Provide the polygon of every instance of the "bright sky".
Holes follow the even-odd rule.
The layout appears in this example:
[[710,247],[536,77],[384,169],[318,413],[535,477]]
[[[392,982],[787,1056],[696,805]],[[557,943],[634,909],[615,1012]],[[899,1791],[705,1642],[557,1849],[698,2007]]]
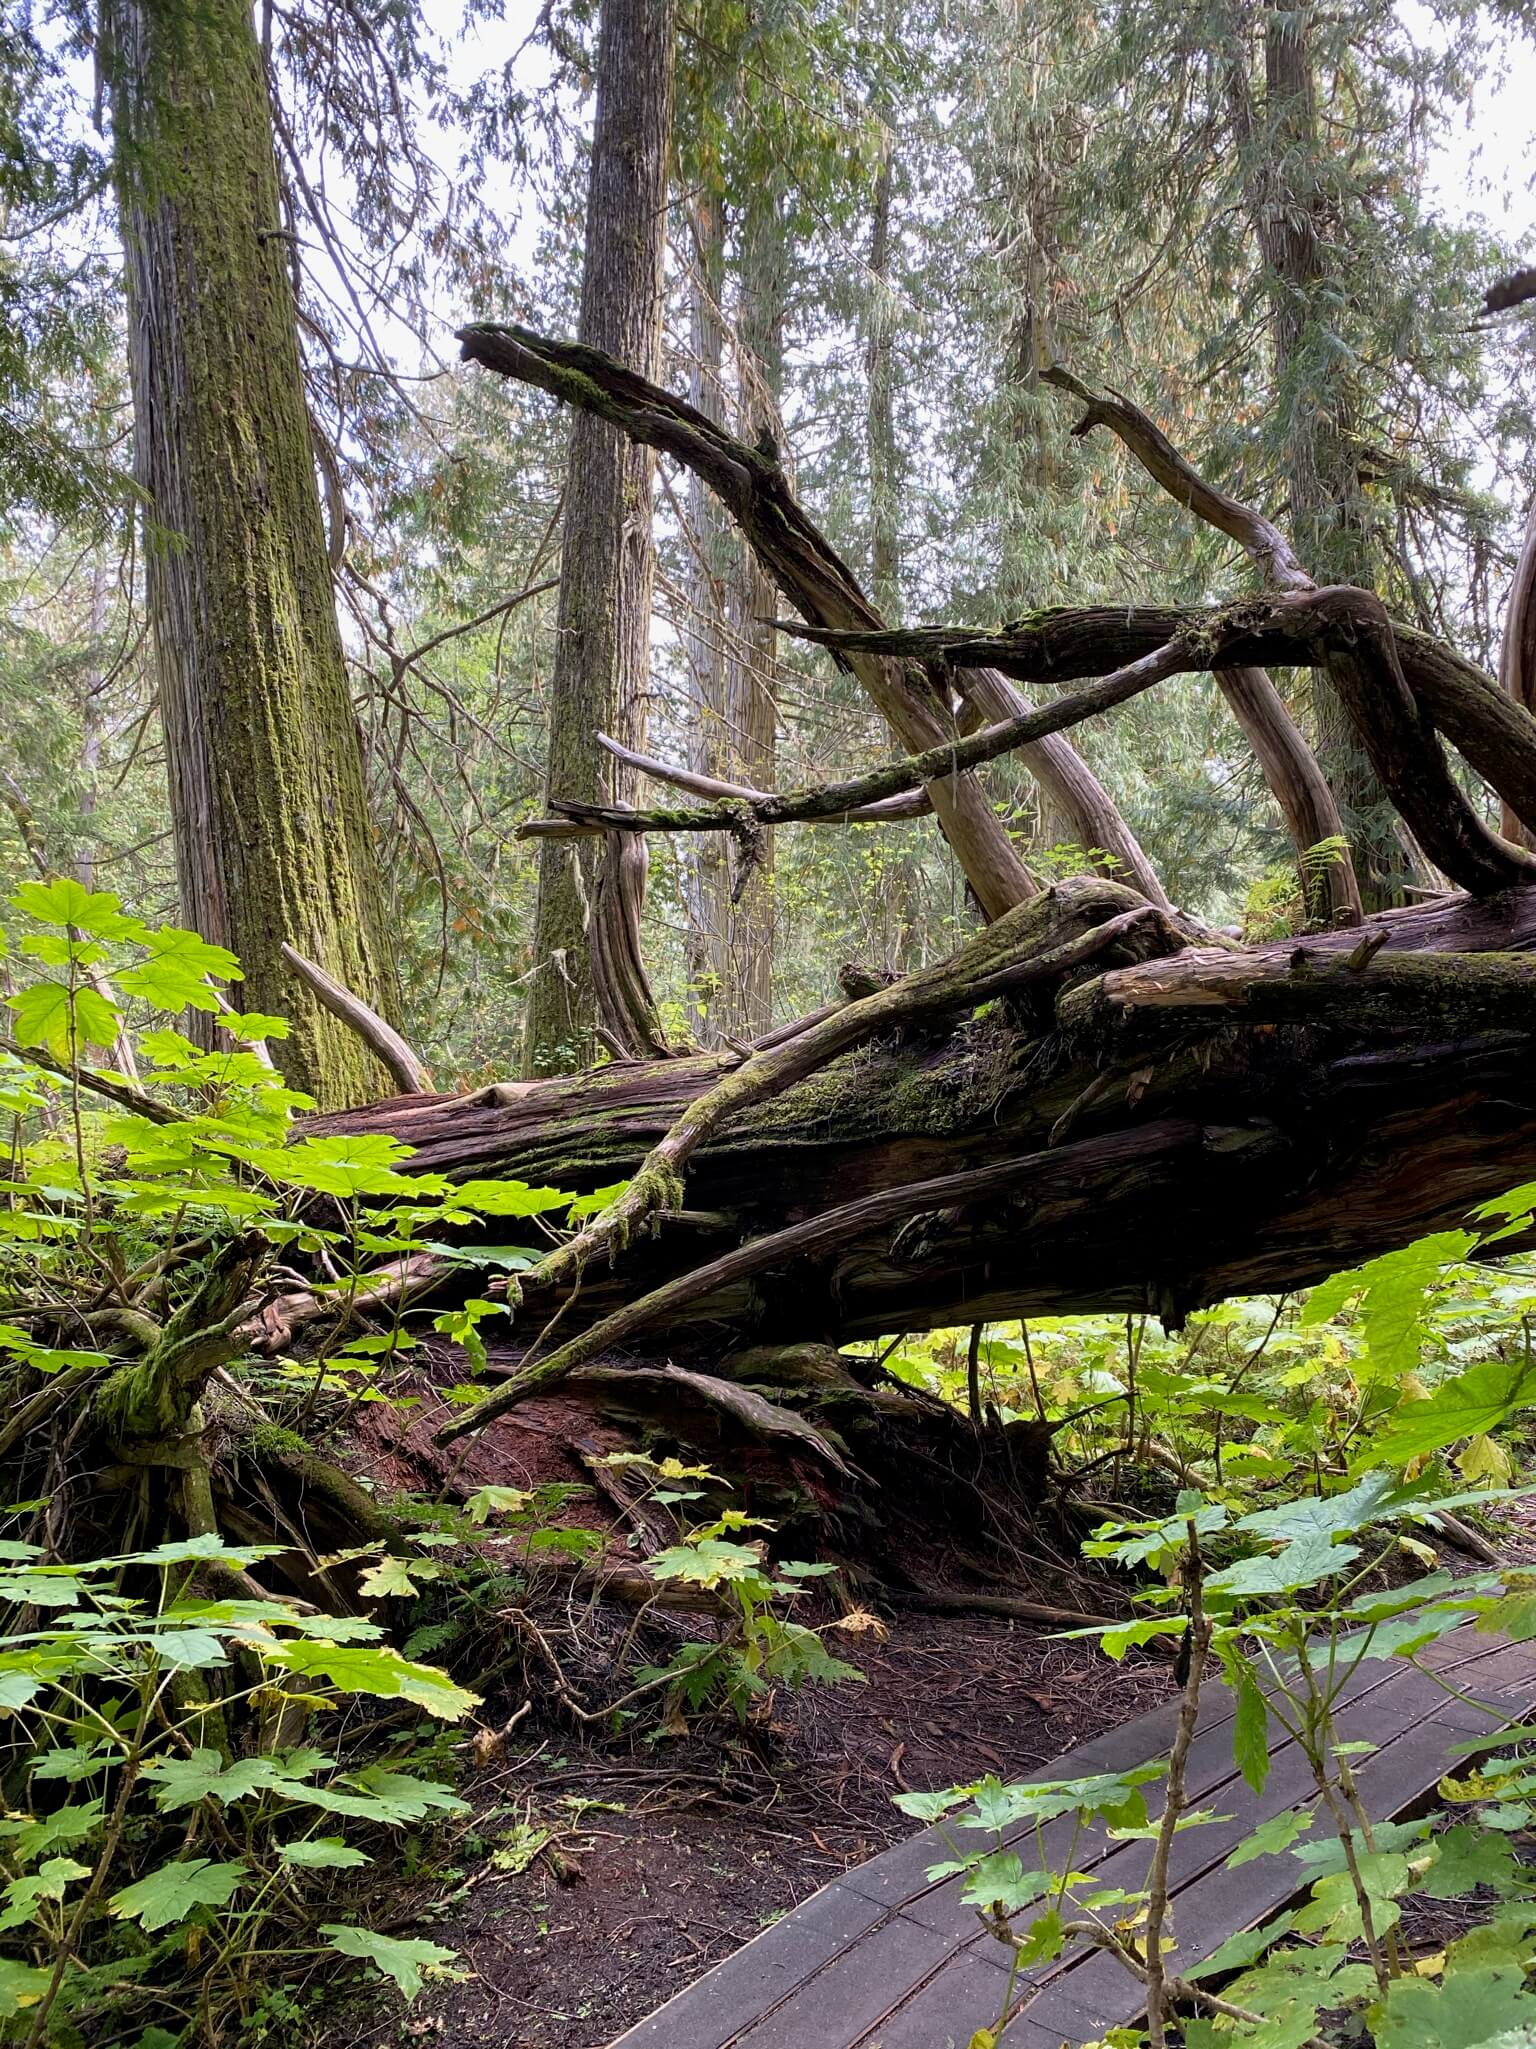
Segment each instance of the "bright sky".
[[[1448,126],[1431,152],[1427,168],[1426,188],[1448,216],[1484,222],[1522,240],[1536,237],[1536,193],[1531,169],[1536,160],[1536,50],[1528,38],[1503,34],[1494,40],[1502,61],[1499,73],[1485,81],[1479,93]],[[1399,0],[1399,14],[1419,38],[1434,32],[1429,10],[1420,0]]]

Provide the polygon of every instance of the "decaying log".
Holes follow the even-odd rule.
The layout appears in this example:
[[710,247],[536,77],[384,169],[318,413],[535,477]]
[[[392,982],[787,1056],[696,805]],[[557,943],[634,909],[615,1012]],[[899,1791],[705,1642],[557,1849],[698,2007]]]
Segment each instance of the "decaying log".
[[[1214,956],[1199,947],[1109,968],[1096,961],[969,1015],[986,985],[978,975],[967,1000],[853,1046],[780,1093],[739,1105],[687,1158],[687,1204],[715,1219],[714,1257],[681,1225],[633,1236],[613,1265],[589,1257],[573,1302],[562,1287],[533,1285],[515,1328],[530,1338],[559,1310],[559,1340],[581,1339],[603,1322],[609,1347],[701,1365],[750,1342],[831,1341],[1047,1312],[1153,1310],[1174,1319],[1222,1296],[1299,1288],[1424,1232],[1462,1222],[1471,1207],[1536,1174],[1536,1001],[1527,957],[1536,949],[1536,889],[1386,912],[1365,926]],[[465,1100],[410,1098],[315,1121],[315,1130],[376,1129],[413,1145],[422,1171],[507,1175],[583,1191],[633,1174],[696,1100],[743,1070],[736,1053],[631,1065]],[[1122,886],[1085,876],[1057,886],[1038,907],[1066,939],[1150,906]]]

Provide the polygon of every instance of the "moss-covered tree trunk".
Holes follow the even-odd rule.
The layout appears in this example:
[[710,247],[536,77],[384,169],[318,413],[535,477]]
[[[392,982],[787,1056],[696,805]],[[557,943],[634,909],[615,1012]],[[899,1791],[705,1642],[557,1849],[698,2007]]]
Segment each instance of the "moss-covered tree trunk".
[[[652,454],[600,419],[582,413],[572,424],[548,739],[548,791],[608,799],[628,797],[621,771],[603,761],[593,733],[606,730],[634,747],[643,741],[653,557],[651,534]],[[675,0],[603,0],[580,318],[580,338],[653,376],[658,369],[674,58]],[[526,1021],[525,1070],[532,1075],[575,1071],[595,1058],[596,1001],[589,933],[597,880],[593,842],[549,840],[542,846],[534,941],[536,967]]]
[[393,963],[317,494],[264,69],[249,10],[240,0],[199,0],[195,8],[148,0],[103,0],[103,50],[111,86],[117,182],[125,254],[137,477],[144,493],[147,597],[158,675],[183,919],[242,958],[245,1007],[287,1014],[294,1030],[277,1049],[286,1077],[327,1105],[362,1100],[384,1085],[373,1059],[283,966],[285,939],[387,1016],[396,1009]]

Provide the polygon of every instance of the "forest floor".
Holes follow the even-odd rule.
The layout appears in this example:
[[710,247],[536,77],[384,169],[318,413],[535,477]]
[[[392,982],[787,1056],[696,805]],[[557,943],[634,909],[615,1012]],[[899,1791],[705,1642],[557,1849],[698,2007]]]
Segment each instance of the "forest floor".
[[[418,2040],[453,2049],[600,2049],[828,1882],[914,1830],[891,1796],[965,1782],[990,1772],[1014,1780],[1165,1699],[1175,1682],[1169,1658],[1132,1651],[1122,1661],[1019,1620],[899,1610],[886,1637],[838,1634],[828,1645],[863,1671],[864,1683],[777,1692],[742,1731],[719,1718],[661,1733],[652,1714],[607,1742],[543,1713],[547,1688],[528,1711],[522,1683],[490,1688],[479,1718],[490,1729],[525,1708],[496,1754],[475,1759],[458,1784],[475,1809],[435,1868],[403,1881],[390,1932],[425,1935],[459,1951],[460,1981],[430,1983],[411,2007],[360,2001],[327,2014],[326,2049],[373,2049]],[[580,1462],[625,1440],[583,1405],[533,1401],[465,1446],[452,1471],[453,1492],[495,1481],[524,1487],[594,1477]],[[353,1462],[383,1492],[442,1482],[430,1435],[445,1413],[426,1379],[414,1415],[377,1407],[352,1416]],[[581,1601],[580,1656],[587,1699],[613,1699],[636,1657],[629,1610]],[[954,1549],[940,1542],[907,1560],[927,1585],[963,1592],[969,1581]],[[1536,1562],[1536,1505],[1518,1503],[1498,1541],[1510,1562]],[[1034,1601],[1073,1598],[1043,1570],[1008,1591]],[[545,1594],[544,1625],[557,1642],[567,1596]],[[696,1617],[656,1615],[656,1624],[678,1639],[698,1632]]]
[[[358,2020],[330,2034],[333,2049],[372,2049],[418,2039],[449,2049],[599,2049],[849,1866],[865,1862],[916,1826],[890,1803],[894,1792],[945,1786],[993,1771],[1014,1779],[1166,1697],[1172,1683],[1170,1663],[1129,1654],[1118,1666],[1085,1644],[1055,1640],[1019,1622],[914,1614],[900,1619],[884,1644],[864,1636],[852,1652],[866,1683],[781,1695],[752,1740],[663,1739],[622,1758],[558,1734],[536,1737],[474,1784],[476,1857],[466,1859],[445,1911],[414,1930],[459,1948],[470,1977],[457,1986],[428,1988],[405,2018]],[[496,1869],[499,1843],[518,1844],[528,1823],[557,1829],[555,1862],[541,1853],[520,1873]]]
[[[619,1736],[583,1731],[550,1707],[546,1676],[528,1686],[516,1649],[478,1714],[486,1728],[498,1728],[535,1696],[494,1756],[474,1758],[457,1783],[475,1809],[435,1868],[403,1881],[391,1932],[427,1936],[460,1952],[461,1982],[431,1983],[404,2013],[393,1999],[329,2010],[326,2049],[372,2049],[421,2040],[449,2049],[600,2049],[847,1868],[867,1861],[917,1826],[891,1803],[896,1792],[951,1786],[992,1772],[1013,1780],[1165,1698],[1173,1684],[1171,1660],[1134,1651],[1117,1665],[1086,1641],[1066,1641],[1019,1619],[902,1610],[888,1621],[889,1635],[836,1633],[828,1647],[863,1671],[863,1682],[779,1691],[757,1706],[745,1730],[720,1714],[660,1733],[652,1710]],[[587,1402],[534,1399],[456,1448],[448,1471],[431,1435],[444,1416],[438,1362],[416,1381],[416,1407],[365,1406],[349,1416],[343,1456],[380,1494],[441,1498],[491,1483],[531,1488],[582,1482],[581,1498],[555,1519],[592,1522],[594,1457],[634,1441]],[[547,1583],[528,1597],[580,1691],[594,1704],[624,1692],[642,1647],[631,1640],[632,1610],[580,1600]],[[954,1536],[927,1522],[916,1499],[890,1508],[901,1561],[926,1586],[961,1594],[973,1581]],[[1048,1603],[1074,1598],[1039,1557],[997,1591]],[[699,1634],[699,1617],[656,1612],[644,1653],[664,1660],[668,1643]],[[838,1612],[831,1599],[813,1590],[804,1621],[825,1621]],[[611,1562],[622,1560],[626,1523],[615,1518]],[[752,1462],[739,1443],[730,1452],[739,1479]],[[737,1498],[754,1508],[750,1477]]]

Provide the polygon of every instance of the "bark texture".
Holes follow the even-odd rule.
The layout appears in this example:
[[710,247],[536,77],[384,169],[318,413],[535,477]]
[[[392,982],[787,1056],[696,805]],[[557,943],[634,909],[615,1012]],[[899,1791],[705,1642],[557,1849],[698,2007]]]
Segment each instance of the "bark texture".
[[[605,729],[629,745],[643,745],[653,567],[651,524],[653,456],[600,418],[581,412],[572,423],[548,738],[548,788],[607,801],[630,794],[624,771],[597,753],[592,734]],[[580,316],[580,337],[655,376],[659,366],[662,278],[674,69],[675,0],[603,0]],[[589,931],[598,895],[598,866],[588,841],[548,841],[541,853],[524,1063],[528,1075],[576,1071],[595,1058],[599,1007]],[[603,1024],[625,1050],[649,1051],[661,1034],[648,996],[627,976],[608,982]],[[611,851],[607,909],[617,917],[642,894],[642,878],[617,872],[622,849]],[[623,934],[613,930],[603,960],[629,960]],[[622,858],[644,863],[644,848],[630,848]]]
[[[1182,929],[1121,885],[1078,877],[1017,910],[982,954],[883,993],[874,1037],[857,1018],[773,1059],[783,1092],[764,1097],[768,1068],[725,1053],[599,1072],[496,1099],[395,1101],[326,1121],[326,1128],[383,1130],[418,1147],[418,1167],[586,1188],[632,1174],[669,1133],[705,1135],[686,1163],[686,1191],[608,1261],[591,1259],[560,1323],[561,1340],[620,1309],[630,1348],[840,1338],[1041,1313],[1146,1308],[1173,1318],[1228,1294],[1292,1289],[1465,1216],[1474,1204],[1536,1174],[1536,889],[1380,914],[1365,928],[1225,953],[1187,944]],[[519,1326],[534,1334],[566,1291],[534,1287]],[[803,1071],[830,1043],[847,1048],[826,1067]],[[714,1109],[684,1116],[706,1094]]]
[[285,968],[280,948],[287,940],[387,1018],[397,1011],[394,966],[320,515],[281,217],[267,88],[249,9],[232,0],[173,10],[141,0],[105,0],[104,57],[112,92],[116,177],[125,252],[137,478],[145,496],[146,584],[165,736],[182,917],[206,938],[234,949],[245,968],[245,1006],[288,1016],[293,1032],[278,1048],[286,1078],[326,1104],[351,1100],[379,1086],[379,1070],[361,1046]]
[[[1320,129],[1308,13],[1281,0],[1245,0],[1239,14],[1246,31],[1231,64],[1234,120],[1245,162],[1249,214],[1268,292],[1276,381],[1287,426],[1284,471],[1290,531],[1298,553],[1318,581],[1374,585],[1374,565],[1353,443],[1353,402],[1348,365],[1326,339],[1327,296],[1339,286],[1331,262],[1327,151]],[[1345,822],[1362,897],[1369,910],[1397,900],[1412,869],[1379,767],[1372,761],[1331,675],[1312,679],[1317,754]],[[1264,87],[1256,106],[1250,79],[1250,38],[1258,42]]]

